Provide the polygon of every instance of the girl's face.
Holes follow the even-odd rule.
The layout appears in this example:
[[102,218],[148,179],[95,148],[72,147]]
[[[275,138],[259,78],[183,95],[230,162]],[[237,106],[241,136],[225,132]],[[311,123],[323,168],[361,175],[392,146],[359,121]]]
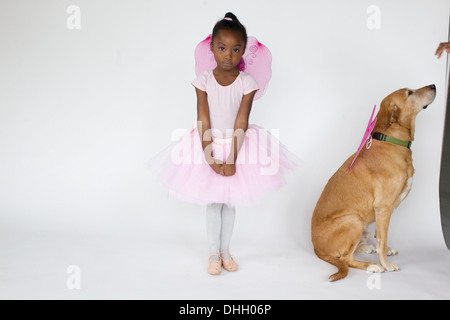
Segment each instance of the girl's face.
[[211,51],[213,52],[215,60],[218,68],[224,71],[230,71],[235,69],[239,63],[245,51],[245,43],[240,33],[236,31],[228,30],[219,30],[217,34],[211,43]]

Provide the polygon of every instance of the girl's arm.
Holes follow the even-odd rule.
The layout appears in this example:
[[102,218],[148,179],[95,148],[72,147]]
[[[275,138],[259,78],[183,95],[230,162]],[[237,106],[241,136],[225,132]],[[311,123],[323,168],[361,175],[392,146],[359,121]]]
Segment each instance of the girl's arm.
[[222,167],[222,174],[226,176],[234,175],[235,171],[235,165],[238,154],[242,146],[245,137],[245,133],[248,127],[249,118],[252,106],[253,101],[256,91],[256,90],[248,94],[243,96],[239,110],[236,118],[232,143],[231,150],[226,162]]
[[206,92],[199,89],[195,87],[197,98],[197,126],[205,156],[206,161],[213,169],[216,173],[220,173],[220,169],[221,165],[220,161],[214,159],[212,153],[212,139],[210,127],[210,120],[209,109]]

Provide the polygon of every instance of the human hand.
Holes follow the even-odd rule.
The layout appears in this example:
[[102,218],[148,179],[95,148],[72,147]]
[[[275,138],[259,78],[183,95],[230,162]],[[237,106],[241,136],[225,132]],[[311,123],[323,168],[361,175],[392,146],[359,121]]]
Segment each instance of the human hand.
[[221,174],[225,176],[233,176],[236,172],[236,168],[235,164],[228,164],[226,163],[222,165],[221,170]]
[[447,43],[442,42],[444,43],[440,43],[435,53],[435,54],[439,60],[444,50],[448,53],[450,53],[450,42],[445,42]]
[[219,160],[215,159],[212,160],[214,160],[210,165],[210,166],[215,172],[215,173],[223,175],[222,174],[222,170],[223,162]]

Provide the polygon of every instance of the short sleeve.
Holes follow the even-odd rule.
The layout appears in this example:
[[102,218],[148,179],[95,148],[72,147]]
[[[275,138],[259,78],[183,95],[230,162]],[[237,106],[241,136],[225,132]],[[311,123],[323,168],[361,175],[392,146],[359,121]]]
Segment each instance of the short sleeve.
[[243,78],[243,89],[244,95],[248,94],[256,90],[259,90],[259,86],[258,86],[257,82],[254,77],[248,74],[244,74],[246,75]]
[[196,77],[191,83],[194,87],[198,88],[198,89],[206,92],[208,73],[209,72],[204,72]]

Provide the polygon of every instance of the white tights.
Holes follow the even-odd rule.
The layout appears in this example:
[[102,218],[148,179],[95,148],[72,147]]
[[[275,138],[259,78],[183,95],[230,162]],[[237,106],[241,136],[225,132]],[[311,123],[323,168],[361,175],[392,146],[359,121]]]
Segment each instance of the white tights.
[[[229,247],[234,226],[235,216],[235,208],[229,206],[221,203],[207,204],[206,211],[206,226],[209,249],[211,254],[219,254],[213,258],[218,259],[218,256],[222,251],[229,250]],[[229,252],[221,255],[225,260],[230,258]]]

